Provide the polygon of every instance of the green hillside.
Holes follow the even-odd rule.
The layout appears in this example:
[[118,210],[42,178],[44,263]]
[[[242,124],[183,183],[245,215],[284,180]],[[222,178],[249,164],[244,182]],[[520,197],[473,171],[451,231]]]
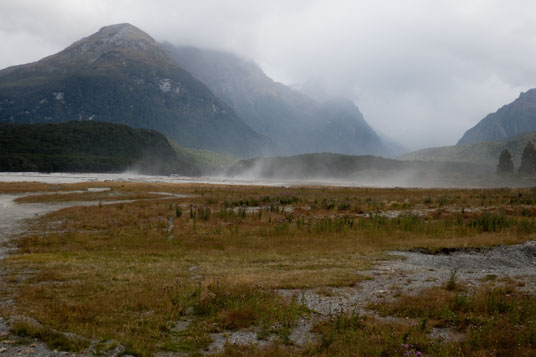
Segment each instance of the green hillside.
[[52,124],[10,124],[0,123],[0,171],[78,172],[121,172],[129,169],[148,174],[165,174],[200,175],[199,170],[193,165],[178,157],[164,135],[153,130],[132,128],[124,125],[86,121]]
[[224,174],[226,169],[227,169],[236,163],[238,159],[230,155],[213,151],[196,149],[183,147],[171,140],[169,140],[178,157],[187,162],[191,163],[200,169],[202,175],[219,175]]
[[536,133],[526,133],[504,142],[485,142],[467,145],[460,145],[432,148],[425,149],[399,156],[398,159],[408,161],[464,162],[496,167],[501,153],[504,149],[508,149],[512,155],[515,168],[519,167],[523,150],[529,141],[536,142]]

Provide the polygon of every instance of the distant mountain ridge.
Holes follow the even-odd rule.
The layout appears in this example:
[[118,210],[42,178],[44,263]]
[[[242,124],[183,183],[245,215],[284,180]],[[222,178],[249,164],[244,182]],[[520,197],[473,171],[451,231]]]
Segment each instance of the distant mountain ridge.
[[101,28],[97,33],[80,40],[60,52],[33,63],[11,67],[0,71],[0,122],[18,123],[64,122],[74,120],[96,120],[130,125],[139,128],[148,128],[158,130],[181,145],[230,153],[239,157],[250,157],[259,155],[272,146],[270,140],[254,131],[238,118],[230,107],[218,98],[202,83],[176,64],[166,49],[141,30],[129,24],[119,24]]
[[501,152],[505,149],[509,149],[516,169],[520,165],[522,153],[528,142],[536,142],[536,132],[532,133],[526,133],[513,138],[507,141],[483,142],[472,144],[441,147],[424,149],[399,156],[398,159],[408,161],[420,161],[453,162],[466,162],[484,165],[493,168],[497,166]]
[[522,134],[532,132],[536,132],[536,89],[532,89],[522,94],[513,102],[500,108],[497,112],[488,115],[472,128],[466,131],[462,138],[458,141],[457,145],[464,145],[482,142],[499,141],[504,141]]
[[350,154],[388,154],[389,150],[379,137],[365,120],[357,107],[351,101],[339,98],[321,103],[310,97],[271,79],[254,63],[225,52],[188,47],[177,47],[166,43],[167,47],[179,65],[187,70],[209,87],[215,95],[221,98],[254,130],[272,139],[277,145],[277,153],[284,155],[318,152],[332,152]]

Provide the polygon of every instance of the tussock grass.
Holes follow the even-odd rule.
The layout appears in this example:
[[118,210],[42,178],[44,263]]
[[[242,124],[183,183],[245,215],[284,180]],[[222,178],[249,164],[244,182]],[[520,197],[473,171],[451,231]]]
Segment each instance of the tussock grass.
[[511,355],[533,355],[536,351],[536,296],[532,293],[524,293],[516,290],[515,286],[489,287],[484,287],[474,293],[468,293],[459,289],[448,289],[448,284],[446,289],[438,287],[426,291],[418,296],[404,296],[393,304],[376,304],[372,306],[383,314],[388,315],[421,320],[421,325],[432,327],[450,328],[464,335],[463,340],[456,344],[455,348],[451,348],[450,355],[498,355],[502,356]]
[[[277,334],[282,344],[273,344],[270,351],[286,351],[289,331],[298,316],[308,313],[295,301],[285,301],[273,293],[272,288],[316,288],[354,285],[360,280],[359,271],[371,267],[377,259],[384,259],[386,250],[421,247],[432,250],[444,247],[473,247],[519,243],[534,238],[536,231],[535,216],[536,189],[456,190],[344,188],[338,187],[300,187],[292,188],[107,182],[103,183],[60,185],[52,187],[59,190],[77,190],[89,187],[110,187],[113,196],[144,198],[135,202],[87,207],[74,207],[51,213],[34,222],[29,233],[18,239],[18,252],[7,258],[10,282],[17,290],[16,309],[55,329],[101,340],[114,339],[124,344],[128,351],[148,356],[159,349],[190,351],[206,348],[210,342],[210,332],[258,327],[266,334]],[[380,351],[398,353],[407,327],[386,327],[377,322],[354,316],[340,316],[338,333],[329,337],[330,324],[319,326],[317,331],[326,337],[324,345],[299,353],[325,355],[339,351],[344,355],[346,340],[364,341],[373,337],[389,348]],[[84,194],[32,196],[33,201],[100,199],[111,192]],[[4,187],[4,192],[42,190],[42,185],[23,184]],[[194,320],[187,330],[178,333],[171,330],[176,321],[185,316]],[[186,198],[155,198],[148,193],[158,191],[196,195]],[[420,348],[424,336],[416,332],[411,344]],[[362,349],[364,355],[380,350]]]
[[[430,289],[417,296],[403,296],[393,303],[374,304],[370,307],[378,310],[382,315],[400,317],[380,320],[370,316],[363,316],[355,313],[338,315],[329,320],[317,323],[312,330],[319,335],[318,341],[302,347],[274,345],[263,348],[228,346],[222,355],[227,356],[265,356],[282,355],[305,356],[474,356],[533,356],[536,351],[536,300],[534,294],[523,293],[508,285],[501,287],[483,287],[472,293],[468,293],[462,289],[451,290],[440,287]],[[458,337],[445,340],[432,337],[431,330],[439,328],[454,332]]]
[[89,346],[89,341],[75,336],[71,336],[46,328],[42,326],[23,321],[15,321],[11,328],[11,332],[22,337],[27,337],[36,338],[46,343],[51,349],[72,352],[80,352]]

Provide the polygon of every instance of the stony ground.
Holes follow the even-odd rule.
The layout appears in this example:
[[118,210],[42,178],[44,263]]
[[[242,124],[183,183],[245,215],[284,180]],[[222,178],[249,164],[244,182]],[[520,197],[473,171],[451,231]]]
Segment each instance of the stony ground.
[[[278,290],[279,294],[290,298],[295,297],[313,312],[309,318],[300,318],[289,339],[294,343],[300,345],[309,343],[317,337],[310,331],[314,323],[343,312],[356,312],[360,314],[368,314],[381,318],[366,307],[373,302],[390,301],[403,294],[415,295],[427,288],[444,285],[451,279],[455,279],[458,284],[462,284],[468,288],[476,288],[484,281],[496,280],[498,284],[507,281],[518,282],[521,290],[536,291],[536,240],[524,244],[505,247],[497,247],[486,249],[469,249],[447,250],[431,254],[423,251],[405,252],[400,251],[388,252],[392,259],[379,262],[374,270],[355,272],[366,277],[354,287]],[[269,341],[257,339],[256,330],[213,334],[213,341],[208,353],[218,352],[222,350],[226,342],[239,345],[257,344],[261,346]],[[453,331],[436,329],[432,331],[438,338],[452,339],[459,338]]]

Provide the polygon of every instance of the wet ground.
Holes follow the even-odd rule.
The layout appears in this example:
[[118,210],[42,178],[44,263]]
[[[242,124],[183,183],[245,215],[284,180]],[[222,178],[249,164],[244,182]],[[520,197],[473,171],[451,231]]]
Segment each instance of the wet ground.
[[79,202],[45,203],[31,203],[19,204],[13,201],[20,197],[27,196],[27,194],[15,195],[0,194],[0,260],[4,258],[8,249],[7,244],[11,236],[12,236],[25,230],[24,220],[34,218],[52,211],[67,207],[82,204]]

